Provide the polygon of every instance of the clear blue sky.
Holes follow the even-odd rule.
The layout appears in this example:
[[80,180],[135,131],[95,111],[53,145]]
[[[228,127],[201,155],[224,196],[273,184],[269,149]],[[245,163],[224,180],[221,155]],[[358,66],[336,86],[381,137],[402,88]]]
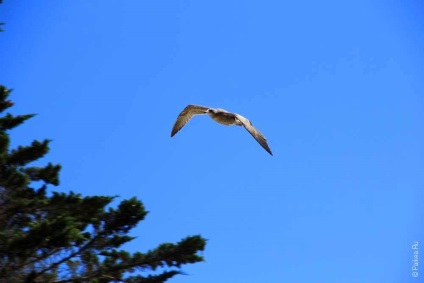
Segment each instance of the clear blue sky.
[[[200,234],[209,240],[205,252],[206,262],[183,267],[188,276],[178,276],[169,281],[176,283],[256,282],[327,283],[423,282],[424,274],[424,133],[424,26],[422,1],[380,1],[366,0],[344,1],[134,1],[6,1],[0,8],[0,20],[6,22],[6,32],[0,35],[0,82],[13,89],[14,114],[39,113],[36,117],[12,133],[15,145],[45,138],[53,139],[51,154],[41,162],[60,162],[63,166],[59,191],[71,190],[87,195],[106,194],[140,198],[151,213],[131,234],[140,237],[127,247],[133,251],[150,249],[163,242],[175,242],[188,235]],[[265,134],[274,153],[270,157],[243,128],[219,126],[208,117],[196,117],[171,140],[170,132],[177,115],[189,103],[223,108],[246,116]],[[421,273],[417,280],[411,277],[412,241],[420,241]]]

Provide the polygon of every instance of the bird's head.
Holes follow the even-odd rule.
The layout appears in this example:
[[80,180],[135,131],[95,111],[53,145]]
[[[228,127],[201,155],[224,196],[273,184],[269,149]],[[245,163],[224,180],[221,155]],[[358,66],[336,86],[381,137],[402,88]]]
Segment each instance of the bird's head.
[[216,114],[216,109],[211,108],[213,109],[209,108],[206,112],[208,114]]

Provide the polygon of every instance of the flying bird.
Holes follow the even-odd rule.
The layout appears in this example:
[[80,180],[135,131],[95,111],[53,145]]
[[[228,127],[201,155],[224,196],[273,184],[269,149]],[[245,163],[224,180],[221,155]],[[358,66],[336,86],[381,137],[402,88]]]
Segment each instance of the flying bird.
[[267,141],[263,134],[258,131],[248,119],[236,113],[232,113],[227,111],[223,109],[215,108],[211,108],[203,106],[193,105],[188,105],[179,115],[174,125],[171,134],[172,138],[177,132],[181,130],[184,126],[193,116],[205,114],[209,115],[212,119],[218,123],[229,126],[230,125],[243,126],[269,154],[273,155],[271,150],[267,143]]

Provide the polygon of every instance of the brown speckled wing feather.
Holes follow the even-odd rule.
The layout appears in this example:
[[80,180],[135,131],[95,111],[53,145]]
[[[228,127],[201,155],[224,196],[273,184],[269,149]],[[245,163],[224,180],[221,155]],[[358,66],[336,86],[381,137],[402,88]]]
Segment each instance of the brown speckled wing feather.
[[248,119],[238,114],[236,114],[237,119],[242,123],[245,128],[255,139],[269,154],[273,155],[271,150],[270,147],[269,147],[266,139],[261,132],[258,131]]
[[188,105],[179,115],[174,125],[171,133],[171,137],[173,137],[177,132],[181,130],[181,129],[193,116],[201,114],[205,114],[209,108],[207,107],[195,105]]

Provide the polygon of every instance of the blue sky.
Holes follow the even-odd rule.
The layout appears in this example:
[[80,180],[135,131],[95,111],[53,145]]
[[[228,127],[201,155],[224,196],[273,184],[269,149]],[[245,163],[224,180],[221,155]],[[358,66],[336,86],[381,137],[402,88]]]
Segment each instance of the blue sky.
[[[41,162],[60,162],[63,166],[59,191],[71,190],[87,195],[119,195],[121,199],[138,196],[151,213],[131,234],[137,237],[128,247],[132,251],[144,251],[164,242],[175,242],[188,235],[200,234],[209,240],[204,255],[207,262],[183,267],[188,276],[177,276],[169,282],[293,282],[359,282],[420,282],[411,276],[413,241],[419,241],[424,251],[423,215],[424,123],[424,37],[423,4],[418,1],[196,1],[78,1],[6,1],[0,8],[1,21],[6,22],[5,33],[0,34],[0,83],[15,89],[12,98],[16,103],[13,114],[38,113],[36,117],[12,133],[15,145],[28,143],[35,138],[53,140],[51,154]],[[223,108],[247,117],[267,138],[275,156],[268,155],[243,128],[220,126],[207,117],[196,117],[171,140],[170,132],[177,115],[189,103]]]

